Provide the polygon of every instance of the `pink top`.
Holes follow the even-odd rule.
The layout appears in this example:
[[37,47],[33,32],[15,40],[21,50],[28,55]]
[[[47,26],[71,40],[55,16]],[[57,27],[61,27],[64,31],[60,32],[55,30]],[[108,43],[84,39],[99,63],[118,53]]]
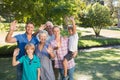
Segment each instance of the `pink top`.
[[[63,68],[63,61],[64,57],[68,52],[68,38],[65,38],[61,37],[61,47],[57,50],[54,51],[56,55],[56,56],[54,60],[55,60],[55,68]],[[69,69],[75,66],[75,64],[74,59],[70,59],[72,60],[68,61],[68,69]],[[51,45],[54,49],[55,48],[57,44],[56,40],[52,40],[54,41],[51,41]]]

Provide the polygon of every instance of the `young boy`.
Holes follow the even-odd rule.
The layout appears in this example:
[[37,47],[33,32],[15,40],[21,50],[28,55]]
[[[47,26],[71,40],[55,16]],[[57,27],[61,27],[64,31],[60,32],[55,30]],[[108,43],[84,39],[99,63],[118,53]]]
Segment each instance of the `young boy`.
[[[72,26],[68,26],[68,31],[70,36],[69,36],[69,41],[68,41],[68,54],[67,55],[66,54],[63,61],[63,67],[64,67],[64,75],[66,77],[67,76],[67,65],[69,60],[70,60],[77,55],[72,53],[77,53],[77,46],[78,46],[78,35],[76,31],[76,25],[75,25],[75,22],[73,17],[70,17],[70,19],[72,21]],[[73,27],[72,27],[73,26]]]
[[16,48],[13,53],[12,64],[14,66],[19,65],[17,64],[23,63],[23,69],[22,80],[40,80],[40,67],[41,67],[39,58],[35,55],[34,54],[35,46],[31,43],[30,43],[26,45],[25,48],[27,54],[19,59],[20,60],[16,60],[16,57],[19,53],[19,48]]

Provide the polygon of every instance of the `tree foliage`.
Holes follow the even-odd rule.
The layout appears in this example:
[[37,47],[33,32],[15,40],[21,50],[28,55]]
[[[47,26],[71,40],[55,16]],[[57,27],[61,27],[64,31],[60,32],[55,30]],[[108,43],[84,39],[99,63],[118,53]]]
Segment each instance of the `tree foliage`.
[[93,29],[94,31],[96,36],[99,36],[100,32],[102,28],[107,26],[111,24],[110,13],[109,9],[106,7],[98,3],[94,3],[96,4],[90,5],[88,6],[87,9],[82,12],[81,13],[79,16],[80,21],[82,21],[81,26],[88,27],[94,28]]
[[82,1],[81,3],[81,0],[3,0],[4,4],[6,5],[6,9],[9,9],[10,7],[10,13],[11,11],[15,18],[16,19],[22,22],[32,21],[36,23],[34,24],[40,25],[38,24],[44,23],[49,20],[55,22],[53,23],[59,24],[63,23],[65,15],[66,16],[72,15],[77,16],[77,15],[81,9],[81,7],[82,9],[84,5]]

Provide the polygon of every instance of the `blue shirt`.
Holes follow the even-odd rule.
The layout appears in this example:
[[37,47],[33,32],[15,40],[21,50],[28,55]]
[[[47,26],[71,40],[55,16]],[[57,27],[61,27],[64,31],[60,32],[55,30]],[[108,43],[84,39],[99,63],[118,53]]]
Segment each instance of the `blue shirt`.
[[40,68],[41,67],[40,60],[36,55],[34,55],[32,60],[30,60],[30,58],[26,55],[24,56],[22,56],[18,61],[21,63],[23,63],[23,69],[22,80],[37,80],[38,76],[38,68]]
[[32,36],[32,39],[29,41],[27,37],[26,33],[22,34],[20,34],[15,36],[15,37],[17,41],[18,48],[20,49],[19,55],[17,56],[17,60],[18,59],[24,55],[25,55],[26,51],[25,50],[25,45],[29,43],[33,43],[35,46],[38,42],[38,41],[36,37],[37,36]]
[[[48,52],[47,53],[46,47],[47,49],[49,44],[47,43],[46,43],[41,51],[39,49],[37,44],[35,52],[37,56],[41,59],[43,58],[43,56],[51,57],[50,56]],[[39,53],[36,53],[37,50]]]

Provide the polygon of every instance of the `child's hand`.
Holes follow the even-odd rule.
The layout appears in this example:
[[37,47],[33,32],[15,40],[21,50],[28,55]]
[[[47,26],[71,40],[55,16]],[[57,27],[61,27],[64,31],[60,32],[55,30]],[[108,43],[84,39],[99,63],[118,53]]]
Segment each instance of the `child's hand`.
[[71,21],[74,21],[74,17],[72,15],[70,18]]
[[17,48],[15,50],[14,48],[13,56],[15,57],[19,54],[19,50],[21,49]]

